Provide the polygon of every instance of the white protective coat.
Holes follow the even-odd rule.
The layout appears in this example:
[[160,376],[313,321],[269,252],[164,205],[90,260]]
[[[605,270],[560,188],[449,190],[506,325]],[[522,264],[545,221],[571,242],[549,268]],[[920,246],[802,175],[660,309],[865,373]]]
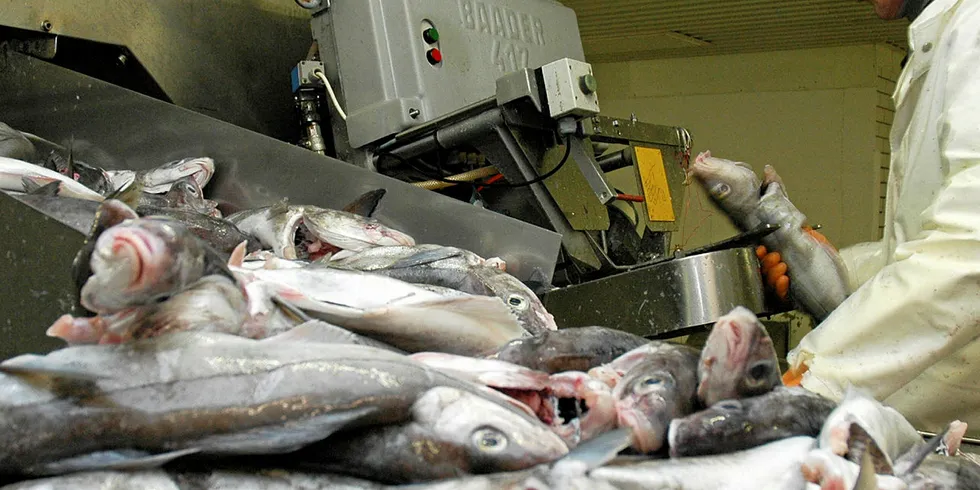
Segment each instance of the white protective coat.
[[841,250],[853,280],[861,286],[789,355],[791,366],[808,365],[802,387],[840,400],[850,383],[864,389],[901,412],[920,430],[938,431],[955,418],[969,423],[969,435],[980,435],[980,302],[980,2],[967,0],[935,0],[909,27],[911,55],[893,94],[897,110],[891,134],[891,169],[887,190],[884,240]]

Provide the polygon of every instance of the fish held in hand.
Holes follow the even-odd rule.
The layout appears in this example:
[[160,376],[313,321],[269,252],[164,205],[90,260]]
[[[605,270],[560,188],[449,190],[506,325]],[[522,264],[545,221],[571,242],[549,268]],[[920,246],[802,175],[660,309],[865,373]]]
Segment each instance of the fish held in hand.
[[818,240],[803,230],[807,218],[789,200],[779,182],[772,182],[765,189],[759,202],[758,217],[764,222],[780,225],[779,229],[762,239],[763,244],[770,250],[779,252],[792,278],[790,282],[789,293],[794,302],[821,322],[846,299],[851,292],[846,267],[838,252],[831,246]]
[[698,369],[699,384],[698,395],[705,406],[710,406],[722,400],[744,398],[763,394],[782,384],[777,356],[771,339],[765,327],[751,311],[743,307],[738,307],[716,321],[702,351]]
[[633,349],[648,344],[648,340],[630,333],[598,326],[591,326],[540,332],[531,337],[513,340],[485,357],[516,364],[540,371],[551,373],[566,371],[586,371],[610,362]]
[[671,457],[678,457],[708,455],[743,450],[788,437],[799,436],[815,437],[819,434],[824,423],[836,404],[830,400],[801,388],[779,387],[764,395],[738,400],[723,400],[704,410],[671,421],[668,436]]
[[538,421],[518,414],[486,398],[450,387],[436,387],[421,395],[411,408],[411,420],[401,424],[344,432],[297,452],[294,457],[305,467],[311,466],[319,470],[336,471],[387,483],[408,483],[450,478],[466,474],[481,474],[520,470],[555,460],[567,453],[568,449],[561,439]]

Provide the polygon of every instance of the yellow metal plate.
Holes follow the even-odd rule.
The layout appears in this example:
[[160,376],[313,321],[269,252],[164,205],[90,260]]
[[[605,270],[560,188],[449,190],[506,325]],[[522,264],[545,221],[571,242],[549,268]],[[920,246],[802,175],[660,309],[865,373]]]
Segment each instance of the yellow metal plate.
[[675,217],[671,193],[668,183],[662,154],[660,149],[635,146],[636,160],[640,176],[649,220],[659,222],[675,222]]

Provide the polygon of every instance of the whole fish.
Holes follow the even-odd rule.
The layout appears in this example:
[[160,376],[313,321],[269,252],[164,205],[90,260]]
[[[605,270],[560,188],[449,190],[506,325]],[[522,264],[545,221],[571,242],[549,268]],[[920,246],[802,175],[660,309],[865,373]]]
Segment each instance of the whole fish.
[[168,207],[159,208],[147,206],[141,206],[136,209],[138,214],[144,217],[162,216],[179,221],[193,234],[208,243],[217,251],[229,256],[240,243],[247,242],[246,252],[255,252],[261,250],[261,243],[253,237],[244,233],[228,220],[191,210]]
[[551,373],[566,371],[586,371],[612,361],[624,353],[648,343],[646,339],[623,331],[596,326],[591,326],[540,332],[532,337],[514,340],[502,346],[493,353],[485,356],[489,359],[495,359],[520,365],[536,370]]
[[100,203],[91,200],[70,198],[71,197],[45,195],[41,194],[11,194],[12,197],[38,210],[81,233],[86,234],[90,231],[98,208]]
[[710,455],[746,449],[793,436],[817,436],[827,418],[836,405],[833,401],[798,387],[778,387],[765,395],[737,400],[723,400],[706,409],[672,421],[669,429],[668,440],[671,457]]
[[850,387],[838,406],[830,414],[824,424],[818,439],[820,447],[829,450],[833,453],[841,456],[846,455],[851,423],[856,423],[874,439],[877,445],[884,453],[888,464],[892,464],[900,456],[919,444],[923,443],[923,439],[912,425],[898,412],[892,408],[885,406],[860,389]]
[[[411,406],[432,387],[445,386],[480,395],[483,388],[439,373],[397,354],[358,345],[258,341],[221,334],[179,333],[126,344],[68,347],[43,356],[23,355],[0,364],[0,404],[0,430],[6,442],[0,449],[0,473],[55,474],[126,466],[130,469],[160,465],[171,459],[197,453],[204,455],[252,455],[289,453],[341,430],[409,421]],[[515,408],[514,413],[535,420]]]
[[81,199],[85,199],[100,202],[106,199],[96,191],[90,189],[70,178],[53,171],[24,161],[0,156],[0,190],[25,193],[33,189],[32,185],[38,187],[57,181],[62,183],[61,192],[63,196]]
[[417,245],[409,247],[381,247],[363,250],[354,255],[325,262],[328,266],[355,270],[368,271],[416,284],[423,284],[454,289],[472,294],[499,297],[511,308],[518,317],[523,327],[533,334],[558,329],[553,317],[548,313],[539,298],[521,281],[500,269],[497,262],[491,263],[471,252],[454,247],[446,247],[435,245]]
[[767,248],[779,252],[792,277],[797,279],[790,281],[789,292],[794,301],[820,321],[827,317],[850,294],[847,269],[838,253],[828,244],[822,243],[803,230],[806,218],[791,202],[778,182],[772,182],[765,189],[759,202],[758,216],[762,221],[780,225],[779,229],[761,240]]
[[804,489],[806,484],[800,470],[802,462],[814,445],[814,439],[809,437],[791,437],[746,450],[727,454],[676,459],[654,460],[618,465],[609,465],[592,470],[589,475],[590,479],[604,482],[620,490],[660,489],[711,490]]
[[612,394],[606,385],[592,379],[580,372],[567,372],[551,375],[503,361],[471,358],[463,356],[431,352],[411,354],[412,359],[452,376],[488,386],[503,393],[524,405],[572,448],[579,444],[615,427],[616,416]]
[[475,355],[527,334],[507,307],[497,298],[478,296],[445,297],[402,281],[374,274],[330,268],[268,269],[250,270],[232,267],[247,289],[255,282],[267,283],[263,288],[267,294],[277,294],[312,316],[410,352],[435,350],[464,355]]
[[182,331],[219,332],[260,339],[266,335],[265,329],[250,329],[246,327],[247,305],[242,289],[232,280],[225,276],[211,275],[203,278],[162,302],[128,308],[112,313],[90,317],[75,317],[63,314],[47,331],[47,336],[62,338],[70,344],[103,343],[119,343]]
[[32,480],[0,487],[0,490],[229,490],[296,490],[300,489],[361,490],[381,490],[384,486],[376,483],[338,475],[305,473],[275,469],[263,469],[254,471],[232,470],[190,470],[94,471]]
[[744,398],[763,394],[782,384],[777,356],[771,339],[765,327],[751,311],[743,307],[738,307],[716,321],[702,351],[698,371],[699,382],[698,395],[705,406],[710,406],[722,400]]
[[790,297],[803,309],[814,316],[818,321],[823,319],[847,297],[849,289],[846,269],[838,253],[831,247],[818,241],[803,230],[806,218],[789,200],[774,170],[768,167],[765,187],[760,189],[761,183],[757,175],[744,163],[714,157],[708,152],[702,152],[687,171],[689,178],[693,176],[698,180],[718,207],[722,209],[739,229],[747,231],[765,223],[779,225],[780,229],[761,240],[768,250],[779,252],[794,280],[790,281]]
[[673,349],[664,349],[657,355],[651,356],[628,371],[614,388],[613,395],[616,400],[616,411],[619,426],[631,428],[633,437],[633,447],[643,453],[651,453],[660,450],[667,440],[668,426],[673,420],[691,413],[697,406],[697,369],[699,354],[696,349],[678,345]]
[[141,171],[125,170],[110,170],[106,172],[110,179],[113,189],[117,191],[125,189],[138,179],[142,187],[143,192],[162,194],[170,190],[174,183],[187,176],[192,176],[197,182],[199,187],[203,189],[208,183],[214,174],[215,166],[213,159],[206,157],[195,157],[172,161],[155,168]]
[[112,313],[129,307],[146,305],[181,291],[207,275],[220,274],[232,277],[223,259],[209,246],[192,233],[179,221],[163,217],[149,217],[128,220],[107,229],[97,238],[90,259],[91,275],[80,289],[81,305],[95,313]]
[[36,156],[36,149],[29,139],[22,133],[0,121],[0,157],[5,157],[30,162],[35,160]]
[[569,451],[561,439],[542,424],[519,415],[484,397],[447,387],[436,387],[420,396],[410,410],[411,420],[405,423],[338,433],[325,441],[309,446],[289,456],[305,468],[333,471],[387,483],[408,483],[450,478],[468,474],[479,474],[520,470],[555,460]]
[[272,249],[278,256],[288,259],[316,259],[329,256],[348,247],[357,251],[371,246],[392,245],[414,245],[414,239],[398,231],[385,226],[374,219],[340,211],[327,210],[313,206],[301,206],[289,205],[285,199],[272,206],[241,211],[226,217],[244,232],[254,236],[265,246]]

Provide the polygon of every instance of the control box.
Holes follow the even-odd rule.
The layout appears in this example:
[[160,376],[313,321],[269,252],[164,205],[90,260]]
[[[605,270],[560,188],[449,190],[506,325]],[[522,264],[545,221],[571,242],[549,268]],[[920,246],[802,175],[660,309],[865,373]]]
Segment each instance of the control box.
[[348,116],[346,126],[350,146],[356,148],[381,141],[397,133],[495,96],[497,78],[525,68],[536,68],[564,58],[585,61],[575,11],[552,0],[332,0],[313,15],[312,26],[326,72]]

